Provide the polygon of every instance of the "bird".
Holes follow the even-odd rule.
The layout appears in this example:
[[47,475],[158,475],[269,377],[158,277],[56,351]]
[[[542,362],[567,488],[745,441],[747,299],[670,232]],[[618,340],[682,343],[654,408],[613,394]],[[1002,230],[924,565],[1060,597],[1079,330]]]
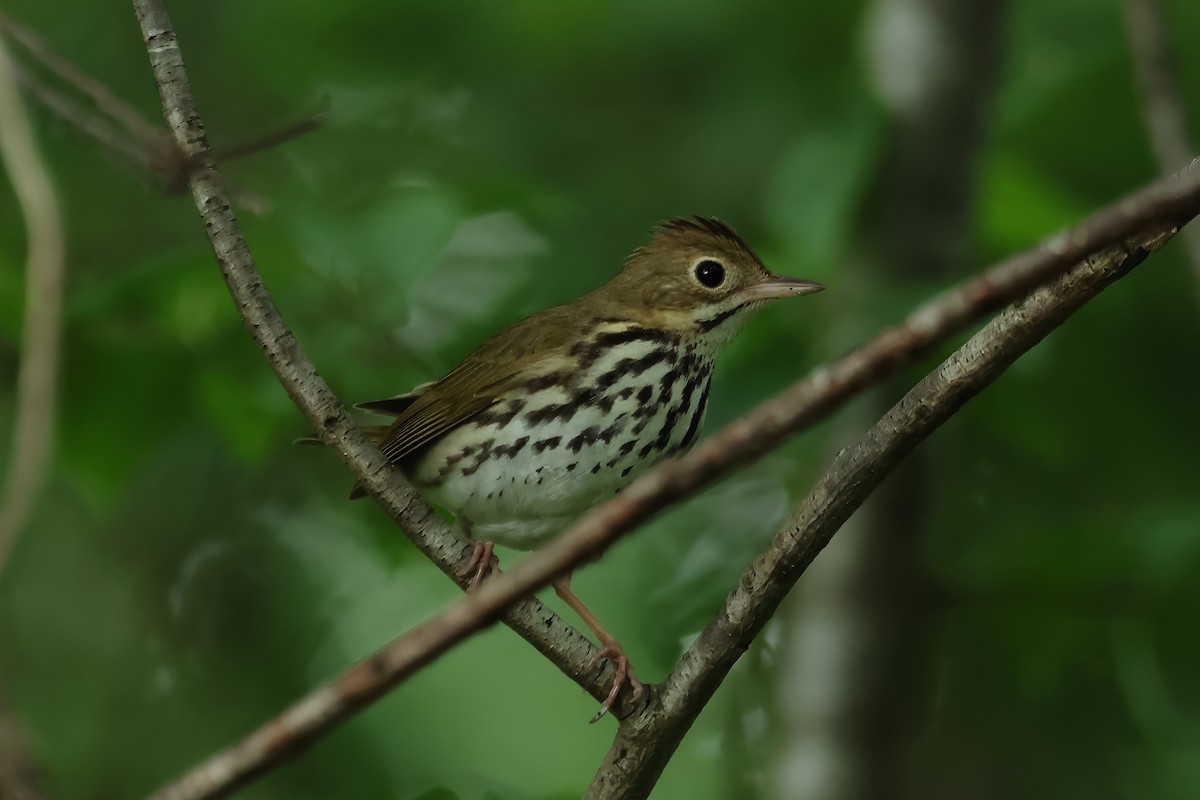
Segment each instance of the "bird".
[[[447,375],[400,395],[357,405],[360,409],[392,417],[390,424],[363,427],[382,452],[428,500],[452,513],[460,529],[476,543],[462,576],[470,575],[469,589],[478,585],[499,563],[492,549],[496,543],[520,550],[535,550],[595,505],[614,495],[659,461],[684,453],[696,442],[706,413],[715,359],[756,312],[774,300],[821,292],[822,284],[772,274],[737,232],[717,218],[695,216],[668,220],[654,229],[648,242],[634,250],[612,280],[576,300],[540,311],[506,328],[482,344]],[[625,683],[639,696],[645,688],[635,675],[623,648],[572,591],[569,575],[554,583],[556,594],[579,615],[600,641],[595,663],[611,658],[616,671],[614,681],[593,722],[609,711]],[[366,496],[361,485],[355,485],[351,499]]]

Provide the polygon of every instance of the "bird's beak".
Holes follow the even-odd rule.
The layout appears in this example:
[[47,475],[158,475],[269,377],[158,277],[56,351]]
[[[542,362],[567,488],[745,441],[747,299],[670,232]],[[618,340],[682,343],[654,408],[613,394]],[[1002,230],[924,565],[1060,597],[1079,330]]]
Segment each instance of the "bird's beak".
[[762,282],[744,289],[741,294],[745,302],[765,301],[812,294],[823,291],[825,287],[818,283],[810,281],[780,276],[772,276]]

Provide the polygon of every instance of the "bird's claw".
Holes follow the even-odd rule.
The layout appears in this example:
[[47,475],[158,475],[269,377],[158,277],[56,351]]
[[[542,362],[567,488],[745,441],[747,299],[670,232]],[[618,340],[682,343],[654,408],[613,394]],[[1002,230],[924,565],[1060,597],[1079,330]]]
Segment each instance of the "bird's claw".
[[635,702],[641,698],[645,690],[645,685],[636,678],[629,662],[628,658],[619,644],[613,642],[602,647],[593,658],[589,665],[589,669],[596,667],[607,659],[612,660],[615,672],[611,689],[597,712],[588,724],[594,724],[607,714],[613,706],[622,687],[627,683],[632,689]]
[[498,571],[499,559],[494,553],[494,543],[485,541],[476,541],[471,556],[468,562],[457,574],[461,577],[472,575],[467,587],[467,592],[472,592],[481,584],[484,579],[494,571]]

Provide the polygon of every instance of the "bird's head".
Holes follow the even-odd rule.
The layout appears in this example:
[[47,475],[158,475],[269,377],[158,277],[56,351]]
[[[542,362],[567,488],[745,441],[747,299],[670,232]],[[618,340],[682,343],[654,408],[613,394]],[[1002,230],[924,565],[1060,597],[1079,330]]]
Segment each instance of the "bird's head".
[[773,275],[735,231],[719,220],[697,216],[687,219],[673,219],[659,226],[648,243],[631,253],[621,273],[599,291],[605,300],[617,303],[631,315],[648,324],[670,329],[688,338],[700,338],[722,346],[730,340],[757,310],[774,300],[815,293],[825,288],[815,282]]

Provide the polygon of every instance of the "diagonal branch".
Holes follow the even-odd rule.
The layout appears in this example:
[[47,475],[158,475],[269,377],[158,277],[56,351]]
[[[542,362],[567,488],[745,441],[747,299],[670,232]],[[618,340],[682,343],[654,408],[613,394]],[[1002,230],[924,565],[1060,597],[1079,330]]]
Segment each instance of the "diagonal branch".
[[131,137],[105,116],[94,110],[86,108],[70,96],[52,87],[33,74],[30,70],[15,65],[20,85],[40,104],[83,134],[145,172],[154,175],[158,172],[158,166],[163,160],[160,154],[166,148],[173,149],[173,145],[166,138],[164,131],[150,143]]
[[[32,98],[80,132],[160,181],[160,189],[168,194],[183,194],[194,165],[182,152],[165,128],[150,122],[103,83],[57,53],[34,32],[0,11],[0,31],[24,48],[28,57],[91,103],[83,102],[49,85],[32,70],[13,64],[19,82]],[[270,149],[322,127],[327,121],[331,106],[327,95],[313,111],[299,120],[251,140],[212,152],[213,162],[224,163]],[[237,202],[255,214],[263,214],[270,206],[262,199],[240,188],[233,193]]]
[[52,50],[41,38],[28,28],[0,12],[0,29],[4,29],[12,39],[21,45],[43,65],[66,83],[76,88],[93,102],[97,108],[119,123],[136,139],[147,141],[165,136],[162,128],[148,121],[135,109],[124,101],[104,84]]
[[38,102],[96,142],[118,154],[144,171],[170,182],[171,177],[181,171],[181,157],[165,129],[150,122],[101,82],[56,52],[34,32],[0,10],[0,29],[24,49],[30,58],[90,102],[90,106],[50,86],[31,71],[16,65],[20,82]]

